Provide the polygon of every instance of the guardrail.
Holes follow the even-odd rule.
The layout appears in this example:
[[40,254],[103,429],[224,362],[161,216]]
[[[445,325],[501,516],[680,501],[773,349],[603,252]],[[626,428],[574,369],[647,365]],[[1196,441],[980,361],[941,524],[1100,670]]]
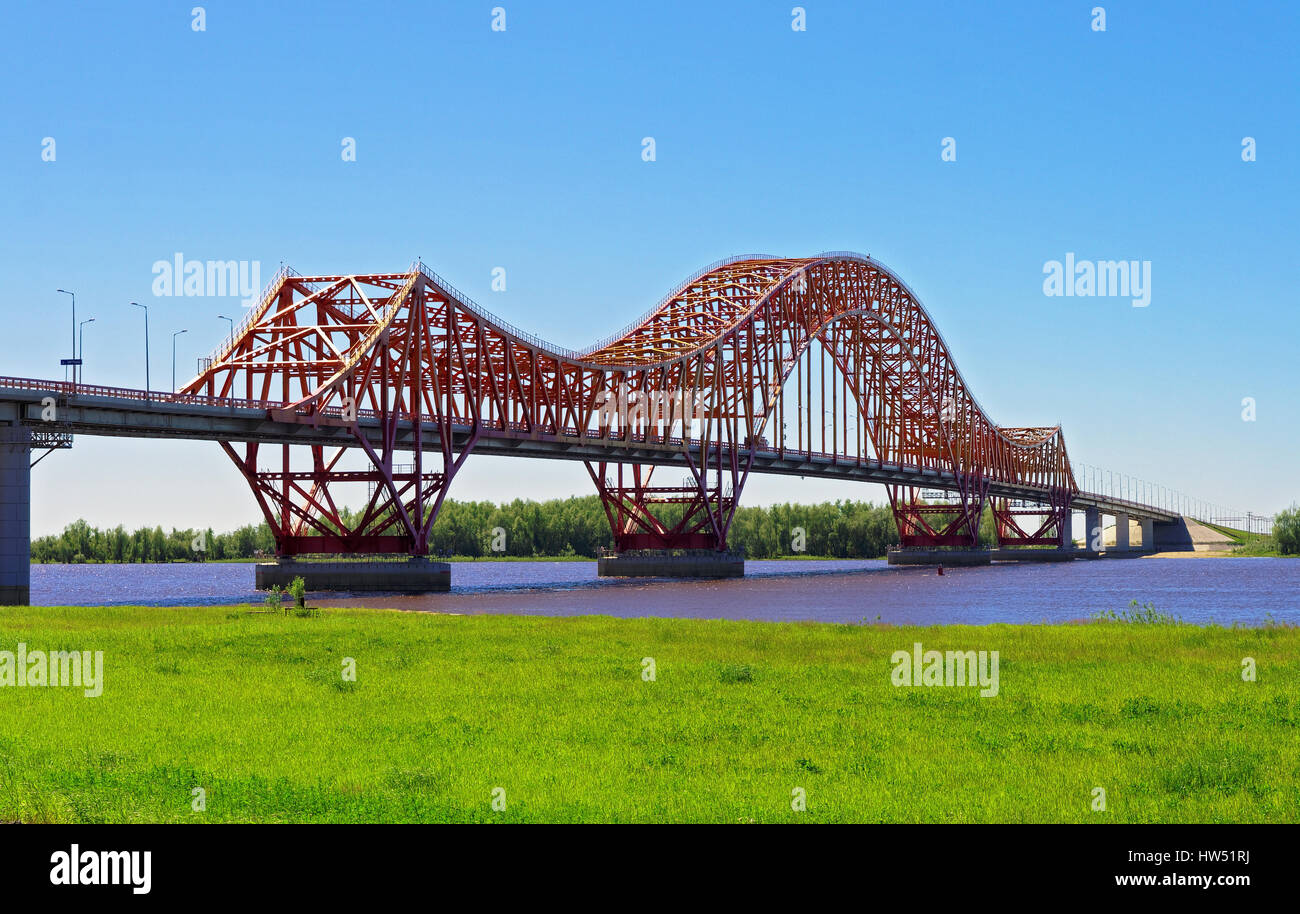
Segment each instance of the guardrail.
[[233,347],[235,342],[262,311],[267,301],[278,289],[282,281],[293,276],[302,276],[291,267],[282,264],[264,287],[255,306],[249,309],[244,317],[231,331],[226,341],[215,347],[206,358],[214,363],[225,357]]
[[754,254],[739,254],[719,259],[696,271],[657,301],[653,306],[622,328],[613,332],[575,355],[580,357],[592,354],[627,336],[646,323],[662,308],[669,302],[681,295],[685,290],[711,272],[729,264],[750,260],[768,260],[791,259],[776,255]]
[[535,347],[563,357],[573,359],[577,357],[578,353],[570,349],[556,345],[522,329],[501,318],[482,306],[438,274],[422,262],[417,260],[413,267],[468,310],[488,321],[509,334],[526,342]]
[[141,402],[243,408],[268,409],[282,407],[283,403],[191,394],[183,394],[77,383],[10,377],[0,377],[0,388],[27,390],[72,396],[95,396],[131,400]]
[[469,310],[510,334],[538,348],[567,359],[579,361],[626,336],[644,324],[667,303],[681,294],[684,290],[707,274],[725,265],[748,260],[766,260],[789,259],[777,255],[745,254],[722,258],[698,270],[674,288],[640,316],[620,329],[591,345],[580,350],[563,347],[539,337],[512,324],[496,315],[466,295],[422,262],[417,261],[414,267]]
[[[288,408],[291,404],[281,401],[269,401],[154,391],[60,381],[0,376],[0,389],[26,390],[66,397],[100,397],[146,403],[269,411]],[[1250,532],[1267,533],[1272,530],[1273,516],[1244,512],[1190,499],[1173,489],[1170,500],[1146,501],[1126,498],[1106,491],[1096,491],[1080,486],[1079,495],[1119,508],[1163,511]],[[655,445],[676,448],[702,447],[709,443],[700,438],[664,437],[642,433],[615,437],[600,429],[567,426],[557,430],[553,437],[589,441],[607,440],[614,445]],[[815,450],[765,445],[756,450],[756,456],[763,458],[790,458],[831,461],[845,464],[858,462],[857,456]],[[531,433],[535,430],[528,423],[495,421],[480,424],[480,430]],[[862,465],[901,471],[916,469],[867,459]],[[346,412],[342,407],[332,406],[321,410],[320,415],[341,419]],[[382,413],[371,408],[355,411],[357,418],[378,419]],[[1098,468],[1080,464],[1085,480]],[[1019,485],[1022,490],[1048,492],[1046,487]],[[472,422],[453,422],[458,429],[471,430]]]
[[[1258,515],[1219,505],[1131,475],[1079,462],[1077,466],[1076,481],[1080,481],[1080,494],[1116,505],[1156,510],[1251,532],[1271,532],[1274,517],[1267,515]],[[1231,522],[1243,520],[1249,527],[1238,527]],[[1130,495],[1135,493],[1144,493],[1137,498]]]

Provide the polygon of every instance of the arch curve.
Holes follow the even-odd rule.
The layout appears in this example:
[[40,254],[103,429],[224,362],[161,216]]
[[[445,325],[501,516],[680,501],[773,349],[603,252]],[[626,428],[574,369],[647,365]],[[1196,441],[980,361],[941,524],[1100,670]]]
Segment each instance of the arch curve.
[[[728,258],[691,275],[625,330],[581,350],[565,349],[521,331],[482,308],[419,262],[403,273],[304,276],[282,269],[238,332],[216,351],[185,392],[266,402],[280,420],[349,426],[368,460],[372,496],[355,530],[344,523],[328,491],[344,477],[317,447],[310,469],[264,475],[251,453],[231,456],[250,481],[285,551],[425,548],[433,517],[455,471],[480,439],[580,444],[620,544],[723,548],[734,507],[757,457],[899,468],[900,482],[889,487],[903,545],[974,545],[985,502],[1018,493],[1044,504],[1054,521],[1023,539],[1063,538],[1063,516],[1076,489],[1060,427],[1007,427],[994,424],[963,378],[941,333],[908,284],[876,259],[848,252],[800,258],[757,256]],[[683,465],[690,475],[680,486],[650,485],[651,473],[623,468]],[[956,505],[927,504],[914,480],[930,477],[957,496]],[[663,493],[690,518],[684,527],[665,524],[652,507]],[[442,470],[425,472],[423,451],[440,452]],[[411,451],[411,471],[395,473],[393,455]],[[815,381],[813,362],[818,355],[831,361],[829,382],[824,366]],[[366,423],[378,423],[384,434],[362,434]]]

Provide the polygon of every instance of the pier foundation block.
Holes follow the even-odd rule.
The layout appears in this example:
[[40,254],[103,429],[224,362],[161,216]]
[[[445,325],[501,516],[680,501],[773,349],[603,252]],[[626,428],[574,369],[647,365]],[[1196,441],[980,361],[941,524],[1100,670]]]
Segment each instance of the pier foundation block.
[[1040,549],[1026,548],[1001,548],[993,551],[992,560],[996,562],[1067,562],[1083,556],[1084,550],[1078,549],[1059,549],[1044,548]]
[[744,574],[744,557],[739,554],[726,552],[706,551],[677,552],[665,550],[639,550],[635,552],[622,553],[598,558],[598,576],[607,577],[742,578]]
[[915,548],[890,549],[887,554],[887,560],[889,565],[907,565],[963,567],[989,565],[993,555],[992,551],[983,549],[954,549],[950,550]]
[[451,567],[449,563],[433,561],[423,557],[412,557],[405,559],[366,561],[298,561],[286,558],[273,563],[259,563],[256,567],[256,587],[265,591],[277,585],[287,587],[295,577],[302,576],[308,591],[390,592],[413,593],[446,592],[450,590]]

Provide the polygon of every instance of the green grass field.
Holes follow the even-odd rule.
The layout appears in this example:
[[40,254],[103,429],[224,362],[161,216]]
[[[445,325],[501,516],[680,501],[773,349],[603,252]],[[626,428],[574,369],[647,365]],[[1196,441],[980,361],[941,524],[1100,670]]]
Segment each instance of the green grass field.
[[[1300,630],[1094,623],[1078,625],[905,628],[588,617],[564,619],[331,610],[316,618],[252,615],[244,608],[131,608],[8,608],[0,611],[0,649],[104,651],[104,694],[88,699],[76,688],[0,687],[0,821],[46,822],[391,821],[1069,821],[1295,821],[1300,819]],[[1000,692],[989,699],[970,688],[899,688],[892,685],[890,655],[918,641],[929,649],[1000,651]],[[1244,657],[1257,661],[1257,682],[1242,681]],[[206,811],[190,808],[195,787],[206,790]],[[806,812],[790,808],[796,787],[806,791]],[[1106,791],[1106,811],[1092,811],[1096,787]],[[655,660],[656,681],[641,678],[645,657]],[[342,680],[347,657],[356,660],[356,682]],[[495,788],[504,790],[505,809],[492,809]]]

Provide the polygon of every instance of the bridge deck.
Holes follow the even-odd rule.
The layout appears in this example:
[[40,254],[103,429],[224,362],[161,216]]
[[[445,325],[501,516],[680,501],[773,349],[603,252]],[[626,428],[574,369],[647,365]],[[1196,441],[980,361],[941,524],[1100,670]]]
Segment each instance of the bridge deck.
[[[341,416],[322,415],[313,423],[282,415],[284,403],[152,392],[99,386],[17,378],[0,378],[0,421],[38,428],[55,426],[59,431],[98,436],[334,445],[354,443],[350,426]],[[686,455],[698,456],[700,440],[623,438],[590,430],[566,429],[564,434],[540,434],[525,427],[504,427],[480,426],[474,454],[582,461],[618,461],[686,468]],[[956,492],[959,481],[950,473],[822,452],[769,446],[754,451],[752,471],[767,474],[834,478],[882,484],[903,484]],[[1179,518],[1177,511],[1080,491],[1072,504],[1166,522]],[[1047,501],[1047,488],[992,481],[988,493],[1028,501]],[[356,424],[374,447],[382,443],[379,416],[371,411],[359,411]],[[422,450],[433,452],[442,447],[438,425],[429,421],[421,425]],[[397,445],[409,448],[413,438],[411,422],[400,422]],[[43,422],[45,397],[56,398],[57,422]],[[453,425],[458,446],[474,432],[472,424]]]

